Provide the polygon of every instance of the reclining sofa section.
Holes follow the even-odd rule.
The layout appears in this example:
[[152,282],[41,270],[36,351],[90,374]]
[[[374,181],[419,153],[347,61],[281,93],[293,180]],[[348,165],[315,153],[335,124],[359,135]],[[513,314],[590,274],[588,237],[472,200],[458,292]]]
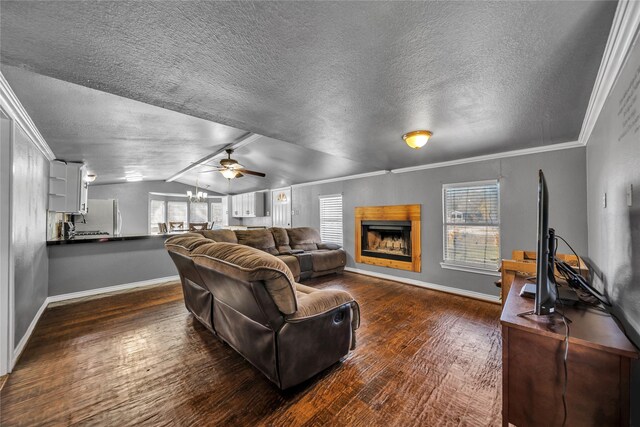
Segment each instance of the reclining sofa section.
[[[348,292],[337,290],[319,290],[296,283],[291,270],[282,258],[250,246],[226,242],[214,242],[198,234],[191,233],[172,237],[164,243],[180,274],[187,309],[205,326],[242,355],[280,388],[285,389],[305,381],[335,363],[348,354],[349,350],[355,348],[355,331],[359,326],[359,306]],[[231,239],[228,230],[221,230]]]
[[346,253],[339,245],[322,243],[319,232],[315,228],[305,227],[288,229],[276,228],[253,230],[205,230],[197,232],[216,242],[238,243],[258,249],[280,258],[290,269],[296,280],[302,280],[333,273],[339,273],[343,271],[346,264]]

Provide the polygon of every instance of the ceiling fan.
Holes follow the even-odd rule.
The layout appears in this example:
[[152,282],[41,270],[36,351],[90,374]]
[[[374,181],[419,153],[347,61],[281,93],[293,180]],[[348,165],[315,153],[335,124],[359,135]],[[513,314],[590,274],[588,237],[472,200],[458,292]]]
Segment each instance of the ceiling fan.
[[263,173],[246,169],[234,159],[230,158],[234,151],[233,149],[226,149],[227,155],[228,153],[228,158],[220,160],[220,166],[216,167],[216,169],[202,171],[199,173],[205,173],[217,171],[221,173],[226,179],[240,178],[246,175],[252,175],[260,177],[264,177],[267,176]]

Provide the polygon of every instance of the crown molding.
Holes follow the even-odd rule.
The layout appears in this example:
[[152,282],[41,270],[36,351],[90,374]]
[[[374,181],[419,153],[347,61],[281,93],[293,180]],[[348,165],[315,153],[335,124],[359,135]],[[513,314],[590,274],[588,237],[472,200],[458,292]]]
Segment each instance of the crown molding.
[[584,146],[578,141],[568,142],[548,145],[510,151],[486,155],[477,156],[449,161],[434,163],[390,170],[390,172],[395,174],[411,172],[415,171],[445,167],[491,160],[528,155],[575,148]]
[[0,72],[0,105],[6,113],[27,135],[46,158],[50,161],[55,159],[55,155],[37,128],[32,120],[11,88],[4,75]]
[[615,83],[628,55],[640,26],[640,2],[632,0],[619,0],[603,56],[589,102],[578,140],[583,145],[587,145],[589,139],[608,96]]
[[302,183],[296,184],[292,184],[291,187],[295,188],[328,183],[357,179],[371,177],[375,176],[388,174],[390,172],[387,170],[381,170],[377,171],[365,173],[346,176],[321,180]]

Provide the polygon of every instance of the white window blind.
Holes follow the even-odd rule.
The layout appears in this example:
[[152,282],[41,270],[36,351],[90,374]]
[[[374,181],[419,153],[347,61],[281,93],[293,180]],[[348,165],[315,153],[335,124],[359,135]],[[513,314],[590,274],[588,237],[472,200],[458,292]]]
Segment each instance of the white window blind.
[[150,200],[149,221],[149,228],[151,233],[159,233],[159,228],[158,223],[166,223],[165,214],[165,200]]
[[182,222],[184,227],[186,227],[188,219],[187,218],[188,209],[187,202],[169,201],[167,204],[167,222]]
[[201,203],[190,203],[190,222],[199,222],[201,223],[208,222],[208,205],[205,201]]
[[471,183],[443,185],[443,217],[444,230],[443,235],[444,263],[496,271],[499,265],[500,248],[499,182],[495,180]]
[[342,194],[332,195],[320,196],[320,230],[321,238],[324,243],[333,243],[341,245],[343,244],[343,225],[342,220],[343,216],[342,199]]

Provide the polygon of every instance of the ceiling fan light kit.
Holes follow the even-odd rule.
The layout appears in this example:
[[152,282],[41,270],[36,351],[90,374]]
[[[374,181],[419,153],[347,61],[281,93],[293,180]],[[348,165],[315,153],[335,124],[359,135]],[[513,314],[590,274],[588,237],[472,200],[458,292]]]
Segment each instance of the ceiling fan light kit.
[[234,151],[233,149],[227,149],[228,158],[220,160],[220,165],[216,169],[205,171],[201,171],[200,173],[214,172],[216,171],[221,173],[226,179],[230,180],[236,178],[241,178],[246,174],[261,177],[267,176],[263,173],[246,169],[234,159],[230,158]]
[[410,148],[418,149],[426,145],[429,140],[433,134],[430,130],[417,130],[415,131],[409,132],[403,135],[402,138]]

